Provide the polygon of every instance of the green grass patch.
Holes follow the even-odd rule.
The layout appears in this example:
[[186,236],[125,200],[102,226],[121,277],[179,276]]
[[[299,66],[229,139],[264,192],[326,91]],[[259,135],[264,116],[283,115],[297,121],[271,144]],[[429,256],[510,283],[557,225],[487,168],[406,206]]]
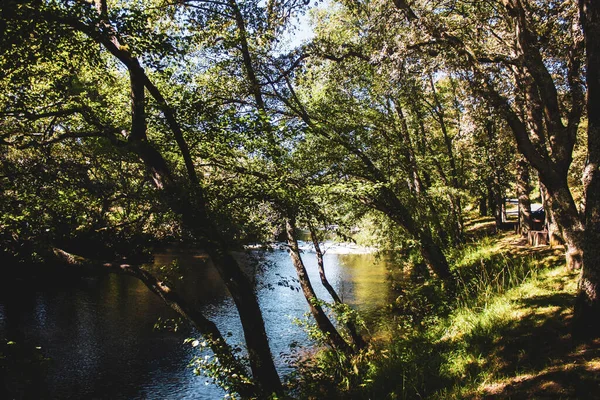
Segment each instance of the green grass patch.
[[[548,248],[535,249],[514,245],[516,236],[505,234],[494,239],[486,238],[451,253],[452,264],[458,280],[458,289],[453,299],[441,298],[436,300],[450,305],[446,307],[427,306],[430,314],[424,323],[410,325],[401,315],[390,315],[389,332],[377,335],[387,339],[373,342],[369,349],[354,359],[333,363],[327,357],[300,372],[306,377],[319,377],[318,381],[312,380],[312,386],[299,391],[299,397],[316,398],[326,393],[314,389],[327,387],[327,398],[378,399],[405,399],[422,398],[445,399],[481,398],[490,396],[528,398],[542,397],[547,394],[569,399],[569,392],[577,396],[577,385],[568,383],[587,379],[586,384],[594,385],[600,368],[600,356],[587,362],[575,380],[571,377],[558,386],[543,380],[553,378],[572,361],[572,345],[568,325],[576,290],[577,274],[565,270],[560,251]],[[427,301],[437,301],[430,296]]]

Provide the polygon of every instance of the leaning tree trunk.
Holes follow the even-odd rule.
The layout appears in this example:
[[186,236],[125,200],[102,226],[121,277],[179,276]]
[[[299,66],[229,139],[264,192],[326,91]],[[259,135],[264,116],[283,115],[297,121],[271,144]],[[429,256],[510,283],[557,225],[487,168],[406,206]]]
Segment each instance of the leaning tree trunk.
[[165,282],[158,279],[152,274],[138,266],[122,263],[116,263],[91,260],[54,247],[52,252],[60,263],[68,266],[77,268],[79,273],[108,274],[116,274],[132,276],[138,279],[151,291],[158,296],[171,308],[197,329],[208,342],[211,349],[217,357],[220,365],[231,371],[225,379],[231,379],[231,376],[237,375],[239,379],[234,380],[232,388],[243,398],[254,398],[260,395],[258,388],[250,381],[243,380],[248,374],[246,368],[240,363],[233,350],[226,341],[215,324],[204,316],[202,312],[189,304],[172,288]]
[[578,293],[575,308],[575,335],[593,337],[600,337],[600,112],[600,48],[600,3],[596,0],[579,0],[584,28],[586,48],[586,64],[588,92],[588,152],[589,158],[584,175],[584,182],[586,199],[585,218],[585,236],[583,240],[583,265],[578,286]]
[[517,164],[517,179],[516,179],[518,203],[518,221],[519,233],[525,237],[533,228],[531,213],[531,207],[530,194],[531,190],[529,169],[529,165],[527,161],[524,157],[520,157]]
[[195,238],[205,249],[228,289],[236,305],[241,321],[248,352],[252,375],[264,394],[282,393],[281,383],[275,368],[264,325],[262,314],[252,285],[249,278],[243,273],[240,267],[229,252],[218,230],[207,215],[205,202],[201,187],[193,182],[191,189],[186,189],[186,184],[174,180],[162,155],[146,140],[141,140],[133,143],[132,147],[144,162],[154,179],[157,189],[161,192],[164,202],[170,206],[181,218],[182,224],[192,232]]
[[261,310],[253,287],[250,280],[243,272],[235,259],[220,242],[216,246],[207,250],[214,264],[225,283],[236,305],[241,321],[253,376],[262,389],[263,394],[282,393],[281,382],[274,365],[265,328]]
[[172,180],[168,170],[162,170],[167,165],[161,155],[146,141],[144,146],[138,144],[134,147],[152,174],[164,201],[176,214],[181,216],[181,224],[191,231],[194,237],[209,255],[230,293],[236,305],[240,318],[248,351],[249,359],[253,378],[260,387],[263,394],[281,393],[282,389],[280,380],[275,368],[265,329],[262,314],[251,281],[243,272],[237,262],[229,252],[221,235],[206,213],[203,196],[199,187],[195,190],[186,190],[183,184]]
[[426,226],[419,225],[408,210],[397,197],[392,190],[386,187],[381,187],[379,195],[371,205],[376,209],[384,213],[393,221],[397,223],[405,229],[416,239],[421,243],[419,249],[425,263],[434,273],[439,278],[445,281],[449,290],[453,290],[455,282],[454,276],[451,271],[447,259],[439,245],[437,244]]
[[316,295],[309,279],[307,271],[301,258],[295,231],[296,231],[295,222],[293,218],[286,219],[286,227],[287,239],[290,250],[290,256],[297,273],[298,278],[304,295],[308,303],[310,311],[318,327],[325,336],[328,343],[332,348],[349,354],[353,352],[352,348],[348,344],[342,337],[328,317],[319,303],[319,299]]
[[[151,81],[137,58],[121,43],[115,27],[111,25],[107,11],[107,4],[105,0],[94,0],[100,18],[95,26],[89,26],[77,20],[68,19],[64,21],[100,44],[126,67],[130,75],[131,98],[131,129],[127,145],[128,149],[142,160],[153,180],[156,188],[161,194],[163,199],[181,218],[181,222],[193,232],[198,240],[204,244],[218,271],[231,294],[238,309],[248,349],[253,377],[264,394],[282,393],[281,382],[274,365],[267,338],[261,311],[250,281],[227,251],[225,243],[207,215],[203,191],[196,175],[192,158],[180,127],[175,117],[175,112],[169,106],[159,90]],[[185,163],[187,175],[186,181],[176,179],[173,172],[160,152],[147,137],[145,105],[145,90],[147,90],[157,102],[162,114],[173,134]]]
[[[309,225],[310,233],[317,257],[318,268],[321,282],[332,298],[335,304],[343,304],[343,303],[338,294],[328,280],[325,273],[323,253],[320,246],[316,230],[310,223]],[[359,349],[366,347],[366,342],[360,334],[353,319],[348,319],[345,323],[346,327],[355,346]]]

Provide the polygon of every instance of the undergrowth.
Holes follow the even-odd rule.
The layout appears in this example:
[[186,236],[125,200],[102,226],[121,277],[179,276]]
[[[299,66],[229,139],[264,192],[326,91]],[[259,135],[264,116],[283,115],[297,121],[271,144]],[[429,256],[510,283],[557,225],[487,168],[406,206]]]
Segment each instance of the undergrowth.
[[368,349],[353,357],[347,357],[329,350],[322,350],[298,363],[294,395],[300,398],[360,399],[463,398],[484,382],[498,377],[501,369],[485,356],[487,350],[493,347],[515,320],[515,300],[539,289],[549,271],[563,270],[550,253],[527,252],[522,254],[510,251],[496,238],[483,238],[478,242],[456,250],[449,255],[457,281],[456,290],[451,296],[444,294],[438,281],[413,279],[405,281],[397,300],[390,308],[388,332],[378,334],[379,340],[372,340]]

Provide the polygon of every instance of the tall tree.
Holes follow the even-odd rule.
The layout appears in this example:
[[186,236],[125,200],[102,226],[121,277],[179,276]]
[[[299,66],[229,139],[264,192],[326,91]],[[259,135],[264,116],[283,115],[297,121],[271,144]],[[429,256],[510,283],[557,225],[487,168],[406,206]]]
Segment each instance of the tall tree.
[[[446,235],[442,229],[432,230],[429,224],[432,220],[434,228],[440,227],[438,209],[419,175],[422,164],[417,164],[405,114],[409,100],[396,94],[406,88],[387,93],[374,68],[359,55],[347,57],[338,50],[343,43],[332,49],[335,44],[318,42],[310,48],[314,57],[296,81],[297,88],[290,84],[288,88],[290,94],[285,104],[306,126],[306,144],[321,152],[320,162],[324,173],[341,182],[348,182],[348,194],[357,201],[385,214],[407,233],[410,238],[421,243],[419,250],[423,259],[439,278],[452,282],[452,275],[442,247]],[[420,132],[418,120],[413,132]]]
[[[30,15],[25,16],[22,10],[33,11],[34,20],[46,20],[48,27],[66,36],[71,43],[77,43],[82,36],[99,45],[120,62],[127,72],[130,90],[130,124],[128,129],[119,129],[103,118],[90,118],[94,131],[91,136],[76,132],[68,136],[76,139],[88,136],[106,137],[116,151],[125,151],[138,157],[145,167],[162,201],[180,218],[181,223],[191,232],[196,240],[209,254],[230,292],[238,309],[245,335],[253,378],[257,383],[261,393],[280,393],[282,389],[271,355],[260,309],[251,283],[229,252],[228,244],[210,216],[204,189],[198,177],[188,143],[175,112],[149,75],[136,54],[136,50],[143,54],[144,46],[139,50],[134,48],[143,34],[135,24],[140,19],[148,18],[142,5],[137,8],[111,11],[104,1],[98,0],[91,6],[88,2],[62,3],[16,3],[4,8],[22,17],[22,23],[29,21]],[[149,133],[148,92],[160,114],[161,121],[172,136],[183,167],[183,173],[168,159]],[[65,124],[52,126],[51,134],[59,135]],[[25,99],[21,96],[16,96],[16,103]],[[120,131],[125,140],[115,136]],[[78,110],[75,116],[84,114]],[[48,30],[34,33],[44,34]],[[48,61],[53,59],[49,52]]]
[[584,173],[585,199],[585,235],[583,243],[583,266],[578,287],[577,301],[575,307],[575,325],[577,333],[583,336],[589,336],[596,337],[600,336],[600,250],[598,244],[600,240],[600,116],[598,112],[600,108],[600,43],[598,39],[600,32],[600,5],[597,1],[587,0],[580,0],[579,3],[585,35],[588,132],[588,162]]
[[[584,226],[570,191],[567,178],[578,126],[584,106],[584,96],[581,75],[583,43],[577,9],[570,3],[562,6],[555,2],[539,3],[517,0],[501,0],[473,6],[466,3],[458,7],[441,6],[435,10],[423,4],[411,5],[402,0],[395,0],[394,5],[415,27],[428,34],[429,38],[415,43],[453,52],[447,59],[454,67],[468,71],[473,91],[488,101],[506,121],[514,134],[519,150],[537,171],[551,198],[551,207],[563,235],[567,248],[567,263],[570,268],[579,268],[582,262],[582,245]],[[525,93],[524,109],[515,108],[520,102],[513,102],[506,87],[522,87]],[[544,26],[536,16],[552,9],[553,15]],[[546,63],[551,61],[554,68],[563,72],[566,80],[552,74]],[[457,23],[443,24],[451,18],[455,18]],[[542,43],[541,37],[556,39]],[[507,78],[500,82],[498,77]]]

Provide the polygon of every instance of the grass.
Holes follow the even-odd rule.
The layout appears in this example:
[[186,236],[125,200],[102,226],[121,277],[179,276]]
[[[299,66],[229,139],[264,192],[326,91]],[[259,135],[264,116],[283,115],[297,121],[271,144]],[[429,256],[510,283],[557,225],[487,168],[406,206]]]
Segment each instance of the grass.
[[[368,351],[352,362],[345,375],[336,370],[337,376],[344,375],[344,387],[327,393],[328,398],[379,399],[427,398],[436,399],[600,399],[600,340],[578,343],[571,339],[570,324],[578,274],[566,270],[561,249],[527,247],[519,237],[510,233],[500,233],[490,237],[479,237],[476,243],[456,251],[450,256],[459,280],[458,293],[445,314],[430,316],[428,324],[411,330],[399,323],[396,329],[378,336],[387,339],[374,342]],[[320,368],[320,376],[327,376],[330,372],[324,358]],[[314,387],[328,384],[317,380]],[[308,391],[304,397],[317,398]]]
[[458,298],[458,306],[443,323],[433,328],[430,335],[438,339],[435,343],[442,353],[439,374],[443,384],[428,397],[439,399],[492,398],[556,398],[589,399],[600,398],[600,341],[578,344],[572,340],[569,326],[577,286],[577,273],[566,271],[561,250],[547,247],[533,248],[525,246],[520,238],[512,234],[503,234],[493,238],[482,239],[478,245],[464,250],[455,263],[461,282],[465,276]]
[[[571,317],[573,300],[576,288],[576,276],[560,266],[542,271],[526,279],[519,285],[495,297],[479,310],[460,308],[449,319],[443,339],[449,348],[440,372],[454,383],[451,387],[442,389],[432,397],[441,399],[454,398],[488,398],[493,395],[502,398],[514,397],[523,398],[552,397],[561,398],[586,398],[584,393],[577,393],[576,388],[581,379],[571,380],[566,386],[557,384],[555,379],[542,379],[543,375],[551,371],[568,370],[572,359],[571,355],[574,345],[570,337],[568,322]],[[598,390],[599,381],[589,389]]]

